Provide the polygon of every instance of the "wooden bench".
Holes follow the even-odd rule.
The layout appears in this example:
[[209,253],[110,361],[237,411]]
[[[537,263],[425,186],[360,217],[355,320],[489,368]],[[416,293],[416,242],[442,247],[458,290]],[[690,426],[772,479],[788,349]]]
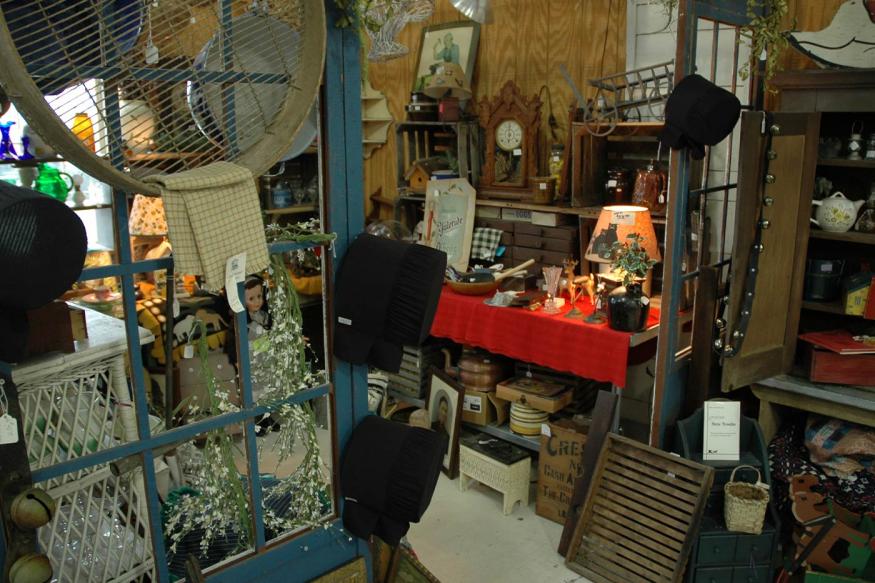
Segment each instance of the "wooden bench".
[[529,453],[518,447],[484,434],[477,434],[463,437],[460,443],[460,491],[466,491],[473,480],[503,493],[503,512],[506,516],[511,513],[517,500],[525,507],[529,502],[529,487],[531,475],[531,459]]

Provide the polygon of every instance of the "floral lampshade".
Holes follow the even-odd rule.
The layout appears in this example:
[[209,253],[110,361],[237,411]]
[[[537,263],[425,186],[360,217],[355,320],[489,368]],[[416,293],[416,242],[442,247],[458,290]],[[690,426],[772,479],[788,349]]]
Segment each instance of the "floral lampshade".
[[138,194],[134,198],[132,208],[129,217],[129,231],[131,236],[163,236],[167,234],[168,230],[164,209],[163,200],[159,197],[150,197]]
[[601,263],[611,263],[613,259],[613,243],[626,244],[628,235],[637,233],[641,238],[640,245],[647,253],[649,258],[661,262],[660,252],[649,210],[645,206],[616,205],[603,207],[585,255],[586,260]]
[[427,87],[422,91],[428,96],[437,99],[448,98],[467,99],[471,97],[472,93],[465,74],[460,65],[455,63],[442,63],[438,68]]

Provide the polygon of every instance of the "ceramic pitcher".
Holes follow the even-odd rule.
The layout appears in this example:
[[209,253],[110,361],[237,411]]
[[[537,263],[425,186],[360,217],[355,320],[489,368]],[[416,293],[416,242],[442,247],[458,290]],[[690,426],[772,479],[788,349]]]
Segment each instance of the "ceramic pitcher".
[[815,200],[811,203],[818,207],[815,212],[815,218],[810,220],[825,231],[838,232],[846,232],[854,225],[858,213],[864,202],[863,200],[855,201],[847,199],[842,192],[837,192],[822,200]]

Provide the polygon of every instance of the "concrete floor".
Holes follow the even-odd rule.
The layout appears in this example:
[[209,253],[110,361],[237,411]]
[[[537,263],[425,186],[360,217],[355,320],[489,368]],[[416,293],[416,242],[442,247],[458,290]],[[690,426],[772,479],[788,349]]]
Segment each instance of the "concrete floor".
[[502,495],[480,484],[474,484],[465,492],[459,491],[459,480],[451,480],[441,475],[432,501],[421,522],[412,525],[407,537],[422,563],[443,583],[484,583],[493,582],[516,583],[585,583],[589,581],[565,567],[563,558],[556,552],[562,529],[561,525],[535,515],[535,489],[531,489],[529,506],[521,509],[518,503],[510,515],[504,516],[502,512]]

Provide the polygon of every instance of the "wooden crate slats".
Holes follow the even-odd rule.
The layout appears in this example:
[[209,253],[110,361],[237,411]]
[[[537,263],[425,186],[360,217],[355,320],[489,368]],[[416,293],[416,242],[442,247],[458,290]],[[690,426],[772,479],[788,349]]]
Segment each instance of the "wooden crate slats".
[[656,583],[680,582],[713,479],[712,469],[610,433],[602,448],[592,479],[592,484],[576,527],[566,559],[567,567],[597,582],[614,583],[641,581]]

